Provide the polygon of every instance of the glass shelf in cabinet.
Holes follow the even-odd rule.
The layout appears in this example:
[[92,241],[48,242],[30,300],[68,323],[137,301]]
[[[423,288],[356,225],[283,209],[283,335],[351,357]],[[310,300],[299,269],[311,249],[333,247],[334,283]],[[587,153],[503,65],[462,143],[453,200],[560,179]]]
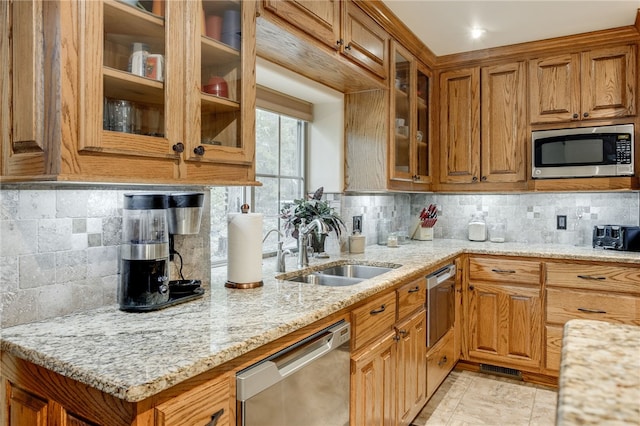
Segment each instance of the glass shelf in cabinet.
[[240,104],[225,98],[222,98],[217,96],[204,93],[201,93],[201,109],[203,113],[213,113],[232,112],[240,110]]

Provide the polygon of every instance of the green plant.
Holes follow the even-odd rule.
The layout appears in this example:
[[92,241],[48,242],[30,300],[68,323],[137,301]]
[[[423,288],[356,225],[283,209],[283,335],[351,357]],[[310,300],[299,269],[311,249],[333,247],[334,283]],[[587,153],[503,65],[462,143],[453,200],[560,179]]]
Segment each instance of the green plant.
[[284,221],[284,229],[287,235],[293,236],[294,238],[298,238],[298,229],[301,223],[304,218],[307,225],[314,219],[319,218],[328,226],[330,230],[334,232],[339,239],[342,232],[345,227],[343,220],[329,205],[327,201],[321,200],[323,193],[323,186],[315,191],[313,195],[307,199],[297,199],[292,203],[288,203],[281,209],[280,216]]

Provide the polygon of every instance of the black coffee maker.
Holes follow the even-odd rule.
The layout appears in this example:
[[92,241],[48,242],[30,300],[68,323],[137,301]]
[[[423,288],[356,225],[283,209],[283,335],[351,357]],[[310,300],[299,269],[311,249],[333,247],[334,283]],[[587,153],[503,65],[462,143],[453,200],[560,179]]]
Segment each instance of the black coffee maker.
[[154,193],[133,193],[124,195],[123,223],[121,251],[121,268],[118,295],[118,302],[121,310],[138,312],[156,310],[203,295],[203,291],[200,287],[200,280],[182,280],[170,281],[169,263],[175,252],[173,248],[173,234],[198,234],[204,195],[199,193],[158,194]]

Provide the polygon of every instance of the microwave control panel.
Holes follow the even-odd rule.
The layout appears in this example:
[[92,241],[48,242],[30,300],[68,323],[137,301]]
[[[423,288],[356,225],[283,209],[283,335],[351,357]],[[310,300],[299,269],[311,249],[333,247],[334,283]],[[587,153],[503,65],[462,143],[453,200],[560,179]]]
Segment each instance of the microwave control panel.
[[631,141],[629,135],[621,135],[616,142],[616,156],[617,164],[631,164],[632,160],[632,150]]

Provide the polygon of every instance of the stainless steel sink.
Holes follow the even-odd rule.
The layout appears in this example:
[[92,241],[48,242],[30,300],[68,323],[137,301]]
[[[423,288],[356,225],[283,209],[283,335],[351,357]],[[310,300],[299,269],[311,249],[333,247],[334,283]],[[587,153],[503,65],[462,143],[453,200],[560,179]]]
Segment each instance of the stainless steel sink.
[[317,272],[321,274],[326,275],[364,279],[369,279],[377,276],[392,270],[392,268],[388,267],[375,266],[356,264],[345,264],[331,267]]
[[392,270],[401,265],[390,265],[389,267],[358,264],[343,264],[326,268],[318,271],[308,272],[288,278],[284,279],[290,281],[321,285],[326,286],[349,286],[377,276]]
[[299,276],[288,279],[288,281],[300,282],[328,286],[348,286],[356,284],[364,280],[365,279],[359,278],[352,278],[340,276],[315,273],[308,274]]

